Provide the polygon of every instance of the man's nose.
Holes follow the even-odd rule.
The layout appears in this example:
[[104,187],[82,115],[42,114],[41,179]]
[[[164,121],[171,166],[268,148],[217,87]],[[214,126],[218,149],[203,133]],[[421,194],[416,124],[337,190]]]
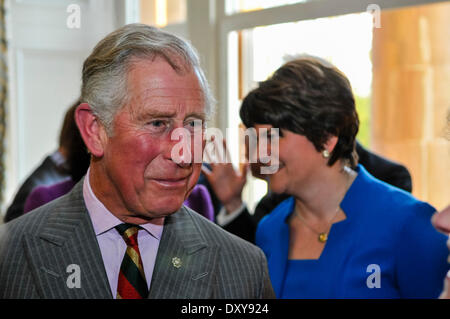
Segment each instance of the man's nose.
[[181,167],[189,167],[193,163],[192,154],[192,144],[191,135],[189,131],[184,128],[176,128],[171,133],[169,146],[166,151],[166,157],[174,162]]

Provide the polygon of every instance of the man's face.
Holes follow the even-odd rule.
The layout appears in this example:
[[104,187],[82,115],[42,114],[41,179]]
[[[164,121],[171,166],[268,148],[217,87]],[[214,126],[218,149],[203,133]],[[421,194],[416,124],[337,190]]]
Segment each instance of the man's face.
[[[194,147],[197,152],[203,150],[203,140],[193,136],[195,126],[201,134],[205,116],[205,103],[202,90],[194,73],[177,74],[167,62],[160,57],[153,60],[140,60],[135,62],[128,76],[128,103],[116,113],[113,125],[112,135],[104,138],[104,154],[100,161],[104,176],[102,183],[102,201],[109,210],[123,220],[134,223],[143,223],[166,216],[178,210],[198,180],[201,169],[201,160],[193,164],[194,157],[199,155],[193,153]],[[190,148],[180,149],[174,162],[172,148],[178,144],[178,150],[181,142],[179,138],[172,137],[174,130],[185,128],[192,134]]]

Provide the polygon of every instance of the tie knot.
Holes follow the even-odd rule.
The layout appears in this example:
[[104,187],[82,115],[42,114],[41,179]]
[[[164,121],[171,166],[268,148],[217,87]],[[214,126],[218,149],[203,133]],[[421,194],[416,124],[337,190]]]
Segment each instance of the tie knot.
[[121,235],[128,246],[137,246],[137,234],[141,227],[137,225],[125,223],[119,225],[115,227],[119,233]]

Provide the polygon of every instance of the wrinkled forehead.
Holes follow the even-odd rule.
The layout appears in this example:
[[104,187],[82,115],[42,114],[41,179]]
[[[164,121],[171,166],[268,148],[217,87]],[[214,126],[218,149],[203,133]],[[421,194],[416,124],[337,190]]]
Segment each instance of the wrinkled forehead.
[[148,52],[136,53],[129,57],[126,63],[128,64],[128,69],[135,67],[141,63],[158,63],[161,61],[165,61],[176,72],[181,75],[188,73],[194,70],[195,68],[188,58],[176,53],[165,50],[166,51],[156,51]]
[[149,76],[154,77],[160,77],[161,75],[165,75],[169,76],[176,75],[179,77],[182,77],[190,75],[194,75],[197,79],[196,83],[200,83],[199,75],[195,68],[180,57],[167,58],[166,56],[157,55],[153,55],[149,57],[135,57],[131,58],[128,62],[127,73],[128,82],[130,82],[130,78],[136,76],[136,71],[142,70],[145,72],[150,72]]
[[[184,95],[189,92],[183,92],[183,90],[198,90],[202,97],[205,111],[209,117],[213,107],[214,99],[211,94],[208,83],[200,66],[193,62],[187,57],[169,53],[165,53],[164,55],[140,56],[132,58],[129,62],[127,77],[127,85],[128,91],[138,88],[142,92],[138,92],[141,96],[146,89],[148,94],[149,89],[155,90],[158,89],[176,89]],[[146,79],[140,82],[141,86],[137,87],[134,78],[141,73],[143,73],[139,71],[148,72]],[[153,91],[157,94],[167,94],[161,91],[161,92]]]
[[204,94],[204,92],[196,72],[192,69],[181,72],[177,70],[173,69],[171,65],[161,58],[157,58],[153,60],[142,60],[135,63],[128,73],[127,82],[127,87],[128,95],[132,98],[167,97],[178,96],[186,96],[186,98],[199,97]]

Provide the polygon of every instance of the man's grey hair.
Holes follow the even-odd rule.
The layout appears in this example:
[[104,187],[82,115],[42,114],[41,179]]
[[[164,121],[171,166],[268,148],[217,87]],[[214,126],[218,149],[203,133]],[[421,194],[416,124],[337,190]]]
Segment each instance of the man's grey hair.
[[192,71],[196,74],[204,94],[206,115],[208,119],[213,113],[215,101],[201,66],[195,49],[186,41],[174,35],[150,26],[142,24],[129,24],[111,33],[98,43],[84,63],[83,67],[82,78],[81,101],[89,104],[93,112],[105,127],[110,136],[113,131],[112,124],[116,112],[128,102],[127,89],[128,72],[133,63],[142,59],[153,59],[157,57],[163,57],[177,73],[184,74]]

